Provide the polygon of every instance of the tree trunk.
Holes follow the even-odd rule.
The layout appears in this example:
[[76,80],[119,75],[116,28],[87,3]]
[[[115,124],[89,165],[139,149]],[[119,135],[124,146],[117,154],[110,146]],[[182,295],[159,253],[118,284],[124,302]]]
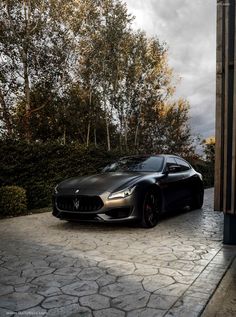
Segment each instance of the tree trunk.
[[64,124],[63,138],[63,145],[67,144],[66,143],[66,127]]
[[124,135],[125,139],[125,148],[127,152],[128,148],[128,142],[127,137],[128,139],[128,133],[127,129],[128,129],[127,125],[127,121],[126,117],[124,121],[125,133]]
[[86,142],[86,146],[89,147],[90,138],[91,122],[91,116],[92,112],[91,114],[92,110],[91,112],[92,108],[91,110],[92,104],[92,92],[91,87],[90,85],[89,92],[89,109],[88,114],[89,112],[89,117],[90,117],[87,129],[87,135]]
[[135,138],[134,143],[136,149],[138,146],[138,139],[139,125],[139,120],[136,126],[135,133]]
[[123,116],[121,113],[120,118],[120,127],[119,142],[119,146],[121,153],[122,151],[122,140],[123,126]]
[[119,144],[120,152],[122,152],[122,134],[120,131],[119,138]]
[[139,130],[141,119],[141,106],[139,106],[139,111],[138,115],[136,128],[135,130],[135,134],[134,145],[137,150],[139,143],[139,137],[138,139],[139,134]]
[[91,123],[89,119],[88,127],[87,128],[87,132],[86,145],[88,148],[89,145],[90,135]]
[[[28,63],[28,43],[24,43],[22,54],[23,67],[24,79],[24,83],[25,103],[25,118],[24,123],[25,133],[25,137],[27,141],[30,141],[31,137],[30,124],[30,117],[31,113],[30,112],[31,108],[30,93],[29,72]],[[25,30],[28,37],[28,12],[26,8],[27,4],[25,3],[24,9],[25,17],[25,21],[26,25]]]
[[97,131],[95,126],[94,131],[94,142],[96,149],[97,147]]
[[3,93],[0,90],[0,103],[2,110],[2,119],[6,126],[7,131],[7,135],[10,136],[12,136],[12,124],[10,118],[10,114],[7,108]]
[[25,102],[25,114],[24,123],[25,137],[27,141],[30,141],[31,137],[30,126],[30,90],[29,79],[28,68],[27,53],[24,52],[24,59],[23,63],[24,75],[24,84]]
[[109,151],[111,150],[110,139],[110,131],[109,122],[108,111],[109,111],[106,104],[106,89],[103,93],[103,97],[104,107],[106,114],[106,119],[105,117],[106,123],[106,130],[107,146],[107,150]]
[[107,150],[110,151],[111,150],[110,141],[110,133],[109,124],[108,115],[106,115],[106,126],[107,140]]

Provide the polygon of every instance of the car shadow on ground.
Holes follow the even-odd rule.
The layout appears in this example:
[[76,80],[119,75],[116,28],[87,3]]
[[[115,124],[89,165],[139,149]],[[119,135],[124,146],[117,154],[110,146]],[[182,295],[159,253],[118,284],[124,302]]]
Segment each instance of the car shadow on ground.
[[[146,230],[146,228],[142,228],[139,223],[138,221],[128,221],[113,223],[100,222],[78,221],[74,220],[70,221],[64,220],[59,220],[60,222],[55,225],[51,225],[58,228],[58,224],[60,227],[60,229],[65,230],[71,229],[72,230],[85,229],[92,230],[96,229],[101,230],[106,229],[106,230],[110,229],[115,230],[123,230],[121,229],[127,230],[127,228],[133,229],[135,229],[133,228]],[[185,209],[180,209],[163,213],[160,217],[159,222],[160,223],[167,221],[168,219],[175,218],[190,212],[196,211],[197,210],[192,210],[189,208],[183,208]],[[158,228],[158,223],[155,228],[150,228],[153,229]],[[201,211],[201,209],[198,210]]]

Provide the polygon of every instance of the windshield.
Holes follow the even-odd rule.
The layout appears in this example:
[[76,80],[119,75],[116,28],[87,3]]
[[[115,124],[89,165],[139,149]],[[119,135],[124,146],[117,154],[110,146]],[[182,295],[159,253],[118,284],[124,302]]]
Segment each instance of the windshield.
[[163,157],[159,156],[151,157],[144,156],[146,157],[130,157],[122,158],[116,162],[106,166],[102,171],[105,172],[137,172],[135,171],[142,172],[159,172],[162,170],[163,164]]

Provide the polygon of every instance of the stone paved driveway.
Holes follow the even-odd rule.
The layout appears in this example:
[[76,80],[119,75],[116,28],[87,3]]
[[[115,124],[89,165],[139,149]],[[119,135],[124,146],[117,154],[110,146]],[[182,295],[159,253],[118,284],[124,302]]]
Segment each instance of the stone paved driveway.
[[50,213],[33,215],[0,221],[0,316],[52,316],[61,317],[71,316],[118,317],[122,316],[133,317],[154,317],[163,316],[190,317],[199,315],[235,255],[235,247],[222,247],[222,214],[212,211],[212,203],[213,191],[207,189],[204,209],[181,214],[163,219],[156,228],[147,230],[132,226],[116,226],[93,224],[71,224],[52,217]]

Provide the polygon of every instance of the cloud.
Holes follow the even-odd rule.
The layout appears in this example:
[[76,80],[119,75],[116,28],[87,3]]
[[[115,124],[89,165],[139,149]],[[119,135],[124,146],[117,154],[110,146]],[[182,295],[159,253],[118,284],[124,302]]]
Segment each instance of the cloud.
[[192,1],[188,0],[126,0],[128,11],[136,17],[133,28],[145,30],[149,35],[156,36],[162,41],[166,42],[169,48],[169,65],[174,68],[175,73],[182,79],[177,88],[176,95],[186,98],[190,103],[191,107],[190,111],[192,131],[196,134],[200,134],[204,137],[214,135],[215,117],[215,75],[216,53],[216,0],[196,0]]

